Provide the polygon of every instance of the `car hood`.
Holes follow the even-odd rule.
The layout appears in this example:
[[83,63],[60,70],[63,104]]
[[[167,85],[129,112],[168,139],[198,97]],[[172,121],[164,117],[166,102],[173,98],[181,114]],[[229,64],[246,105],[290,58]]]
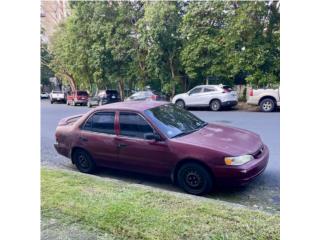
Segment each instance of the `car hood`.
[[197,131],[187,135],[180,137],[175,138],[172,140],[179,142],[192,145],[209,148],[210,149],[228,154],[232,156],[236,156],[253,153],[257,151],[261,147],[262,143],[260,136],[252,132],[245,130],[233,127],[217,124],[209,124],[201,129]]
[[184,97],[188,95],[187,93],[180,93],[182,94],[175,95],[173,99],[183,98]]

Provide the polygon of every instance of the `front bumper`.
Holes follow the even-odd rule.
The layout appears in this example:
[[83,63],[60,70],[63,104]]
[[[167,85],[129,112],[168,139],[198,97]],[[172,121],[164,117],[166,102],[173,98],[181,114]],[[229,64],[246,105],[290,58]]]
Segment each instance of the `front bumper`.
[[267,166],[269,158],[269,150],[268,148],[265,144],[263,152],[259,158],[256,158],[247,163],[240,166],[216,166],[214,169],[214,175],[218,182],[225,183],[229,185],[245,185],[253,180],[263,172]]
[[226,102],[221,102],[221,106],[224,107],[229,107],[236,106],[238,103],[238,101],[224,101]]

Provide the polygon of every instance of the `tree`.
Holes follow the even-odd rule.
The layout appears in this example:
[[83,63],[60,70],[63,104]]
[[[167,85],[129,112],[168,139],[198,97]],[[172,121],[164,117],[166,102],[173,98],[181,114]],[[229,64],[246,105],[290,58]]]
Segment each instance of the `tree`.
[[44,85],[49,85],[49,78],[54,77],[54,72],[51,70],[50,65],[51,60],[52,62],[52,57],[48,50],[47,45],[43,43],[41,45],[41,84]]
[[228,80],[228,70],[226,67],[226,56],[224,46],[224,40],[221,34],[222,30],[225,26],[225,20],[227,13],[229,3],[223,2],[192,2],[188,7],[186,13],[183,17],[182,25],[180,30],[183,37],[183,48],[180,56],[182,64],[184,67],[186,72],[192,80],[192,85],[202,84],[208,81],[209,78],[218,78],[224,82]]
[[179,54],[181,47],[181,41],[178,29],[181,21],[181,17],[179,14],[179,6],[177,2],[166,2],[160,1],[158,2],[147,2],[145,5],[145,10],[144,17],[139,22],[139,32],[141,36],[140,40],[141,46],[143,46],[147,53],[146,62],[149,74],[150,77],[157,80],[160,84],[160,88],[165,92],[174,95],[176,86],[178,82],[176,81],[179,79],[178,74],[180,66],[179,59]]

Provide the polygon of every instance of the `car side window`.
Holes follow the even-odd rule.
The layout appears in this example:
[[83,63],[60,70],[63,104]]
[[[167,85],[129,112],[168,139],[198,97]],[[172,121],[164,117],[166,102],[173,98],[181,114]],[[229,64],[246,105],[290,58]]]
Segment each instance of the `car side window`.
[[85,130],[102,133],[111,134],[115,134],[114,125],[115,112],[99,112],[97,113],[96,113],[89,118],[83,127],[84,131]]
[[217,90],[215,88],[211,88],[205,87],[203,91],[204,92],[212,92]]
[[136,138],[147,139],[147,136],[151,134],[153,135],[154,133],[153,128],[147,123],[145,119],[138,114],[134,113],[124,112],[120,112],[119,120],[120,126],[120,135],[125,136]]
[[200,93],[202,89],[203,88],[199,87],[197,88],[196,88],[190,91],[189,95],[196,94],[196,93]]

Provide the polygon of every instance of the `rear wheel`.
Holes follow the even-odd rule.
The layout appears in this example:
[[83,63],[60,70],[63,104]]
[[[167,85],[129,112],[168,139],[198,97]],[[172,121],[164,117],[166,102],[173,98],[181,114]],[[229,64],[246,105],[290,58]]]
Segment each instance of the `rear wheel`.
[[219,111],[221,107],[221,104],[219,100],[212,100],[210,103],[210,107],[212,111]]
[[202,165],[195,163],[186,163],[180,167],[177,173],[177,181],[180,187],[188,193],[196,195],[202,195],[207,193],[211,191],[212,189],[213,183],[212,178],[210,174]]
[[73,154],[73,161],[80,172],[87,173],[91,173],[95,171],[96,169],[96,165],[94,161],[93,161],[91,157],[86,151],[81,149],[77,149]]
[[267,98],[263,99],[260,103],[260,110],[263,112],[270,112],[274,111],[275,107],[275,101],[274,103],[273,99],[269,98]]
[[182,100],[177,100],[175,104],[179,107],[181,108],[185,108],[185,102]]

